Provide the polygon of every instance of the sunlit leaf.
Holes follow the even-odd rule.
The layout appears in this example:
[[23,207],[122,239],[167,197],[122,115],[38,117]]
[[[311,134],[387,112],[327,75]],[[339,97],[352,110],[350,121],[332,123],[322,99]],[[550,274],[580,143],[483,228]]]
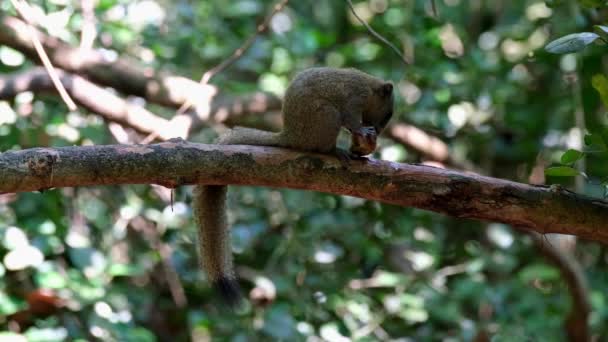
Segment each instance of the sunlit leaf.
[[603,127],[598,131],[600,132],[595,134],[598,134],[600,136],[605,146],[608,146],[608,127]]
[[604,105],[608,107],[608,78],[607,78],[602,74],[597,74],[592,77],[592,85],[600,95],[600,99],[601,99]]
[[601,136],[593,133],[594,134],[586,134],[584,138],[585,145],[594,147],[599,148],[603,151],[604,151],[608,150],[608,146],[605,143]]
[[569,149],[562,155],[561,159],[561,163],[564,164],[571,164],[583,157],[584,153],[580,151],[573,149]]
[[524,282],[528,282],[536,280],[550,281],[559,279],[560,275],[558,270],[553,267],[545,265],[539,264],[535,264],[524,267],[520,272],[519,275],[520,280]]
[[577,1],[584,7],[589,8],[596,8],[601,6],[604,5],[605,1],[603,0],[581,0]]
[[608,37],[608,26],[602,25],[594,25],[594,30],[602,39],[606,40]]
[[564,1],[565,0],[545,0],[545,5],[550,8],[556,7],[562,5]]
[[567,166],[558,166],[556,167],[550,167],[546,169],[545,170],[545,175],[548,176],[559,176],[566,177],[575,176],[579,174],[579,171],[571,167]]
[[583,32],[579,33],[573,33],[557,39],[553,41],[546,45],[545,50],[548,52],[556,54],[563,54],[577,52],[582,50],[588,45],[592,43],[601,36],[597,34],[592,32]]

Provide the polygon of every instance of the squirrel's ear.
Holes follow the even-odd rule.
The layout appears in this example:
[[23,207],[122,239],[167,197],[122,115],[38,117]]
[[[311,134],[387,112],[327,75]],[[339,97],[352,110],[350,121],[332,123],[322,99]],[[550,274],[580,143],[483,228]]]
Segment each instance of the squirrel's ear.
[[385,83],[381,85],[379,89],[380,94],[384,97],[390,97],[392,93],[393,89],[393,87],[392,83]]

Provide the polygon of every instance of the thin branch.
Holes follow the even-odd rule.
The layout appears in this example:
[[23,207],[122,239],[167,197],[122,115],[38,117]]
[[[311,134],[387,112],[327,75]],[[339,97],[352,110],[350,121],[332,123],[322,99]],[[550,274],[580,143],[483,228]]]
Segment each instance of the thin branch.
[[439,18],[438,11],[435,0],[430,0],[431,4],[431,7],[433,15],[434,18],[437,19]]
[[80,43],[80,48],[89,50],[93,48],[94,43],[97,34],[95,12],[95,4],[96,0],[81,0],[80,3],[81,4],[82,20],[81,34]]
[[133,228],[144,235],[144,236],[153,249],[159,252],[160,262],[162,268],[165,273],[163,277],[167,284],[176,307],[183,308],[187,306],[188,302],[183,285],[181,281],[178,273],[171,261],[172,248],[167,243],[163,242],[158,229],[150,222],[140,217],[137,217],[130,221],[130,223]]
[[287,4],[289,0],[280,0],[273,6],[273,10],[267,15],[263,22],[256,27],[256,32],[243,43],[240,47],[236,49],[230,57],[211,69],[204,73],[200,81],[201,84],[207,84],[211,79],[213,77],[227,68],[242,56],[252,45],[259,35],[263,33],[267,30],[272,19],[277,13],[282,11]]
[[[552,239],[547,239],[545,235],[529,232],[533,242],[546,258],[558,268],[568,288],[572,304],[568,315],[565,322],[565,330],[568,337],[569,341],[590,341],[591,334],[588,322],[589,316],[592,310],[589,300],[589,290],[584,271],[574,255],[569,251],[574,249],[574,243],[571,248],[564,248],[563,242],[569,240],[573,240],[571,237],[562,235],[552,235]],[[542,153],[537,157],[536,164],[528,178],[531,183],[536,184],[544,183],[544,171],[547,163]],[[557,242],[557,245],[553,246],[552,242]]]
[[56,71],[38,37],[37,31],[33,26],[33,21],[30,15],[31,9],[25,1],[19,0],[10,0],[19,14],[26,22],[25,24],[29,32],[29,36],[38,55],[41,61],[52,80],[54,85],[64,102],[71,111],[76,111],[78,108],[67,92],[59,79]]
[[551,245],[544,239],[542,235],[534,232],[529,232],[529,234],[536,245],[547,259],[559,269],[568,287],[572,300],[572,307],[566,321],[566,331],[570,341],[590,341],[591,334],[589,330],[588,321],[589,316],[592,310],[588,299],[589,291],[583,270],[578,262],[567,251],[561,250]]
[[351,0],[346,0],[349,8],[353,15],[372,35],[379,40],[391,48],[402,60],[406,65],[410,64],[403,54],[390,42],[385,38],[378,33],[364,20],[356,13],[354,6]]
[[[256,32],[252,35],[238,48],[234,51],[232,55],[214,67],[204,73],[199,82],[202,86],[208,83],[214,76],[227,68],[240,58],[252,45],[260,34],[266,31],[269,26],[270,22],[276,13],[280,12],[287,4],[289,0],[281,0],[273,6],[273,10],[268,14],[262,23],[257,26]],[[177,110],[176,116],[184,113],[189,109],[192,104],[189,100]]]
[[28,149],[28,150],[0,153],[0,193],[31,191],[55,187],[120,184],[147,184],[154,183],[172,187],[188,184],[253,185],[302,189],[354,196],[401,206],[409,206],[434,211],[456,217],[499,222],[527,228],[540,233],[557,233],[574,235],[591,240],[608,243],[608,202],[573,193],[558,187],[534,186],[505,180],[425,166],[395,163],[376,160],[352,162],[347,169],[334,157],[269,147],[234,145],[208,145],[189,143],[182,140],[171,140],[164,143],[152,145],[118,145]]

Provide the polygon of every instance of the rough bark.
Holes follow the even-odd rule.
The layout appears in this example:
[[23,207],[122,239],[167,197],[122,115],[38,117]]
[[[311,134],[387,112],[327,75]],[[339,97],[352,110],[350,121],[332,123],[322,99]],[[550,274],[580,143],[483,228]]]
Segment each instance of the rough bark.
[[156,183],[170,187],[188,184],[254,185],[302,189],[354,196],[396,205],[416,207],[458,217],[500,222],[526,228],[539,233],[554,233],[571,234],[587,239],[608,243],[608,202],[576,194],[559,187],[534,186],[515,182],[420,165],[402,164],[376,160],[354,161],[346,168],[334,157],[275,148],[237,145],[206,145],[173,140],[153,145],[118,145],[29,149],[0,153],[0,193],[6,193],[39,190],[57,187],[95,185]]

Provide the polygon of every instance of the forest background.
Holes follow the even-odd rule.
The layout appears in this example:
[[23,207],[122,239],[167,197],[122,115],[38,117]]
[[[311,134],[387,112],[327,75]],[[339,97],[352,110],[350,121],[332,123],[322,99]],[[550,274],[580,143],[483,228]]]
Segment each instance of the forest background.
[[[146,143],[181,136],[191,142],[210,143],[228,127],[235,125],[280,130],[280,98],[296,72],[312,66],[353,67],[395,83],[396,111],[374,158],[403,163],[419,163],[530,184],[561,184],[553,192],[569,191],[603,200],[606,191],[608,130],[604,101],[608,101],[604,38],[607,9],[602,1],[478,1],[451,0],[423,1],[387,0],[355,1],[353,8],[361,19],[395,45],[401,56],[375,37],[353,14],[346,1],[278,2],[251,0],[226,1],[18,0],[0,2],[0,151],[45,147]],[[209,287],[197,265],[194,228],[190,210],[191,186],[173,190],[156,185],[78,187],[0,195],[0,330],[0,337],[47,342],[67,339],[138,340],[259,340],[358,341],[391,340],[495,341],[608,339],[606,248],[587,234],[586,239],[536,234],[505,223],[478,221],[335,194],[251,186],[230,188],[229,213],[237,272],[249,304],[241,311],[227,311]],[[33,27],[68,95],[59,97],[47,69],[38,66],[39,55],[29,34]],[[570,34],[563,45],[546,50],[547,43]],[[204,74],[208,77],[206,86],[194,83]]]

